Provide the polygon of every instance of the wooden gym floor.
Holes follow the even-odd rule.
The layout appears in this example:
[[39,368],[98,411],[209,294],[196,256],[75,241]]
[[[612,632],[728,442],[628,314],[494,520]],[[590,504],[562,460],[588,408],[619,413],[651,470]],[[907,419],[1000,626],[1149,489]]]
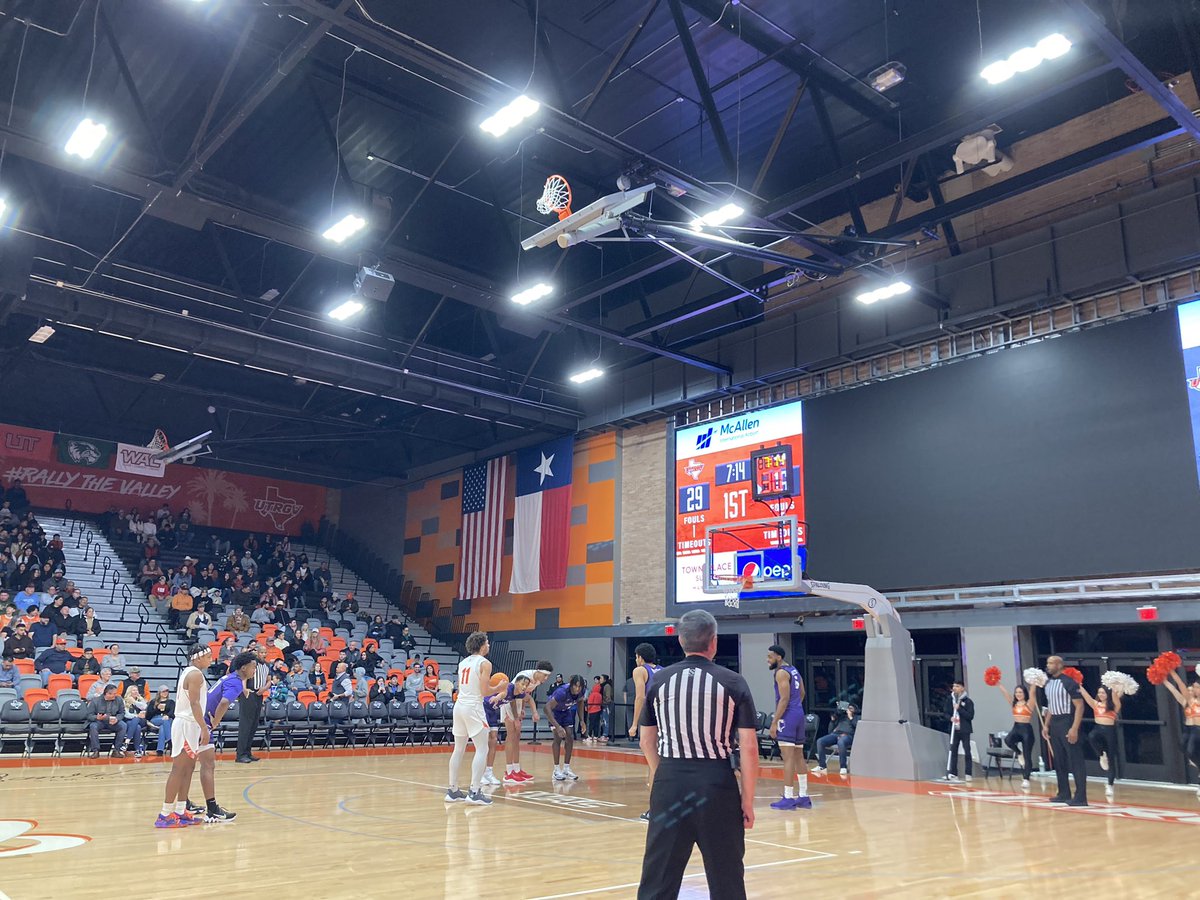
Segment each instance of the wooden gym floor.
[[[155,760],[121,763],[36,760],[0,767],[0,897],[11,900],[276,895],[281,888],[304,898],[448,897],[483,898],[614,898],[634,896],[644,847],[645,770],[633,754],[610,750],[577,752],[574,766],[582,780],[568,785],[552,783],[548,752],[526,748],[525,766],[538,780],[525,788],[496,788],[491,808],[442,803],[448,752],[277,755],[252,766],[218,762],[218,799],[240,815],[231,823],[162,832],[151,827],[161,803],[166,764]],[[839,897],[1030,897],[1048,892],[1123,897],[1189,896],[1200,889],[1194,851],[1200,808],[1195,792],[1117,785],[1117,804],[1104,803],[1102,784],[1089,783],[1094,805],[1086,811],[1046,806],[1050,782],[1037,782],[1029,794],[996,777],[959,786],[810,778],[815,809],[783,813],[768,808],[780,785],[769,774],[759,785],[757,823],[747,841],[747,889],[751,898],[796,897],[800,892]],[[697,854],[680,895],[689,899],[708,896]]]

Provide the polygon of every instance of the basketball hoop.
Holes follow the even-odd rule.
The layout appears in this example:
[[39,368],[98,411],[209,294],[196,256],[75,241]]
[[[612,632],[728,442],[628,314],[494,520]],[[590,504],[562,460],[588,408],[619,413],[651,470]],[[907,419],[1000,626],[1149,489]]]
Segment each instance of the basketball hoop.
[[170,449],[169,443],[166,434],[160,429],[156,429],[151,441],[145,446],[149,449],[159,452],[164,452]]
[[536,207],[539,212],[546,215],[557,213],[559,221],[566,220],[572,213],[571,209],[572,195],[569,184],[563,176],[555,174],[550,176],[545,183],[543,193],[536,203]]

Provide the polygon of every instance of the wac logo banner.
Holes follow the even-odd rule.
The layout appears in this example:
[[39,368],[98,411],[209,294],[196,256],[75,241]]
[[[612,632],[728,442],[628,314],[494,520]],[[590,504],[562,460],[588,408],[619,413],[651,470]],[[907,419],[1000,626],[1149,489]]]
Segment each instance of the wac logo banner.
[[162,478],[165,470],[165,464],[160,460],[156,460],[152,457],[157,451],[146,447],[121,443],[117,447],[115,470],[123,473],[158,478]]

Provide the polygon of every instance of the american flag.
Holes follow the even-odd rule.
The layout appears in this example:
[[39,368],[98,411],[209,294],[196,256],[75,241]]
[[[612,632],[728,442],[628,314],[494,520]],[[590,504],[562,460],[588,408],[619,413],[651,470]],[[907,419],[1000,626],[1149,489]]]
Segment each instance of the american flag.
[[459,597],[466,600],[498,595],[500,586],[500,575],[504,538],[504,490],[507,468],[507,457],[499,457],[463,469],[462,528]]

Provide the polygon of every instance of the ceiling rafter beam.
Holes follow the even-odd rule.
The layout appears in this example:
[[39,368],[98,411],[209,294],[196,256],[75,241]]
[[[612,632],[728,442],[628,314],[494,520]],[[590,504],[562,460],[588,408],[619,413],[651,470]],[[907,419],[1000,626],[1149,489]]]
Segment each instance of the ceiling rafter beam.
[[731,179],[735,176],[737,169],[737,160],[733,152],[705,72],[681,6],[680,0],[667,0],[677,33],[709,124],[718,148]]
[[624,62],[637,40],[660,5],[661,0],[650,0],[645,12],[628,33],[619,51],[613,58],[594,88],[584,100],[582,108],[577,112],[578,119],[582,122],[586,120],[591,110],[610,83],[615,72]]
[[102,3],[97,10],[100,26],[111,49],[122,81],[129,94],[139,121],[151,143],[154,154],[161,168],[165,168],[167,164],[160,137],[145,106],[143,99],[131,72],[124,52],[113,29]]

